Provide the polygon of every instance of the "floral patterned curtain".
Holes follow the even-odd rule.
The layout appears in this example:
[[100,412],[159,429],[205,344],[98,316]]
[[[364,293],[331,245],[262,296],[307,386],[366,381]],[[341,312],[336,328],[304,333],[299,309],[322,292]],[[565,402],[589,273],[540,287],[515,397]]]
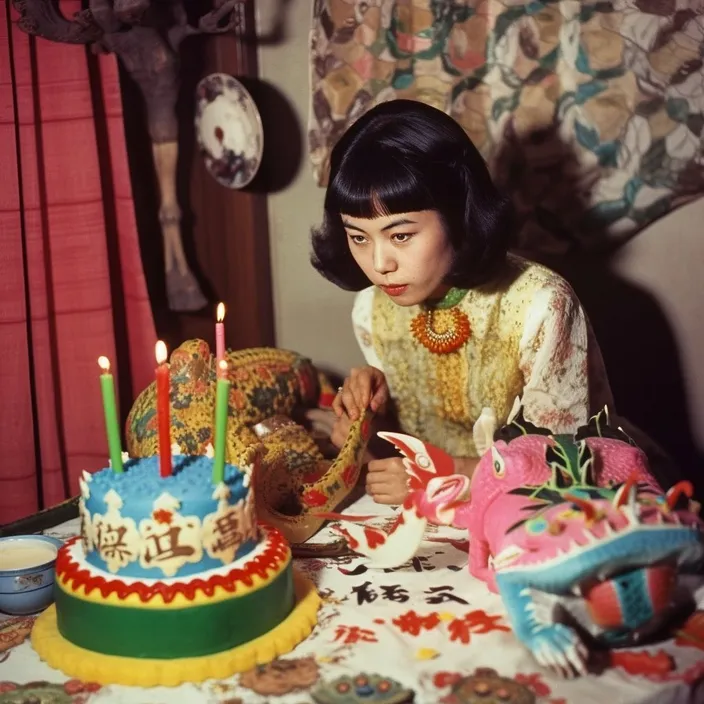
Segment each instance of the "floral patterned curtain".
[[514,196],[522,221],[519,246],[557,253],[580,247],[619,243],[672,209],[700,195],[703,190],[702,139],[704,132],[704,3],[700,0],[610,0],[587,2],[560,0],[464,0],[315,0],[311,38],[312,98],[309,125],[310,156],[318,185],[326,185],[330,150],[345,129],[374,104],[398,97],[417,99],[445,110],[463,126],[488,161],[498,182]]

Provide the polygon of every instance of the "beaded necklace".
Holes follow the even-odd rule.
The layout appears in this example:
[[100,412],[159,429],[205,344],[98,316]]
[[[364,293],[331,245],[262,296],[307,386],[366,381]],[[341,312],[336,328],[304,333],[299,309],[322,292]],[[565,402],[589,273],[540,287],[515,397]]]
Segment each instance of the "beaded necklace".
[[[469,320],[467,315],[456,307],[467,294],[468,290],[452,287],[440,301],[423,304],[421,312],[413,318],[410,324],[411,333],[418,342],[435,354],[447,354],[458,350],[468,341],[471,331]],[[442,333],[436,330],[434,324],[435,316],[437,311],[449,311],[450,325]]]

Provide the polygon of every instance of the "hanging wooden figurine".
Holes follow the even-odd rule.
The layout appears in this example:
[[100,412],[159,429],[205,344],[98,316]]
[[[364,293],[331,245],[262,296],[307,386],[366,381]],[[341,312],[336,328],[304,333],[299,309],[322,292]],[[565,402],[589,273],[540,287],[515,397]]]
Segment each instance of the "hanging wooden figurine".
[[160,196],[159,218],[162,232],[168,303],[171,310],[182,312],[201,310],[207,302],[190,268],[183,249],[181,230],[181,213],[176,194],[176,169],[178,157],[178,124],[175,109],[179,87],[179,48],[182,41],[190,35],[226,33],[237,25],[236,8],[244,0],[213,0],[211,9],[201,15],[196,25],[190,24],[183,0],[89,0],[87,8],[75,14],[73,20],[65,19],[52,0],[13,0],[13,5],[20,15],[17,27],[29,34],[55,42],[88,45],[96,52],[115,53],[128,73],[138,85],[145,100],[148,124]]

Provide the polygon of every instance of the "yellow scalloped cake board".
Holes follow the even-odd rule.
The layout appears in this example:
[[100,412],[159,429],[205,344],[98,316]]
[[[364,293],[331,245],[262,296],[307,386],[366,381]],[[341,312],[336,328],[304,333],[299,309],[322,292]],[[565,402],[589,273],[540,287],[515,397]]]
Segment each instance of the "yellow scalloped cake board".
[[290,651],[310,634],[317,623],[317,614],[321,601],[314,584],[306,577],[294,570],[293,574],[296,603],[293,610],[285,620],[265,635],[226,651],[192,658],[164,659],[131,658],[98,653],[81,648],[63,638],[58,629],[55,605],[51,605],[36,621],[31,634],[31,644],[40,657],[49,665],[72,677],[105,685],[116,684],[141,687],[174,686],[189,682],[194,683],[210,679],[224,679],[236,673],[247,671],[259,664],[265,664]]

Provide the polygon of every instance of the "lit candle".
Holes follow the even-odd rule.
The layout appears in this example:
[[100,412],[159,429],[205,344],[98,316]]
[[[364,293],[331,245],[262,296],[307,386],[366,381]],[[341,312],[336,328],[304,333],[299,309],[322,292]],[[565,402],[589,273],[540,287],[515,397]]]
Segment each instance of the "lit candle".
[[218,365],[218,374],[220,370],[220,362],[225,360],[225,331],[224,327],[225,307],[224,303],[220,302],[217,307],[216,314],[216,362]]
[[110,360],[102,355],[97,361],[103,372],[100,376],[101,387],[109,454],[112,470],[117,473],[123,472],[122,451],[113,377],[110,371]]
[[212,474],[212,482],[216,485],[224,481],[225,449],[226,445],[228,410],[228,402],[230,382],[227,376],[227,361],[221,360],[218,365],[218,376],[216,390],[215,427],[215,439],[214,458]]
[[160,462],[160,473],[162,477],[170,476],[172,472],[170,429],[170,373],[169,366],[166,362],[167,358],[166,344],[162,341],[157,341],[155,349],[157,365],[156,372],[158,443],[158,447]]

